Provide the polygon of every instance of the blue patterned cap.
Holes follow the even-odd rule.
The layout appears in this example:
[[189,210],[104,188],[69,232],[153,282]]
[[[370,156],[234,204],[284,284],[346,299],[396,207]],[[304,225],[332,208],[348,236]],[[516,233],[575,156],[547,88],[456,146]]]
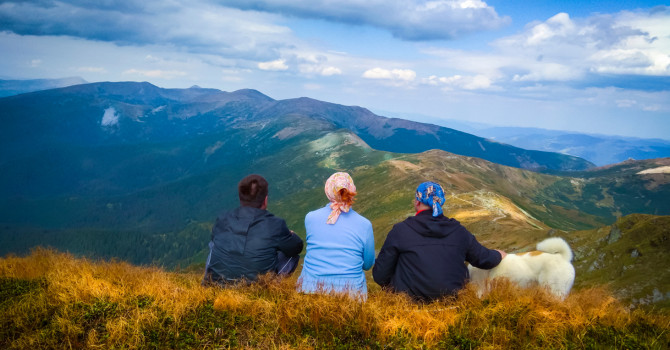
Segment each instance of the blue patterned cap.
[[433,208],[432,216],[434,217],[439,216],[442,212],[442,205],[444,204],[445,200],[444,192],[442,188],[439,184],[432,182],[424,182],[418,186],[416,193],[416,199],[420,202]]

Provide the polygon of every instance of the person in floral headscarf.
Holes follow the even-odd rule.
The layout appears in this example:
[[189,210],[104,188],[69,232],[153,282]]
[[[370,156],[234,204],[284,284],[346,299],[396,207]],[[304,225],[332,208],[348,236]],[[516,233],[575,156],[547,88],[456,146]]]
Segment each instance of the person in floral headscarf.
[[444,191],[439,184],[432,182],[425,182],[419,185],[415,193],[414,206],[416,214],[395,225],[389,233],[378,255],[373,271],[373,279],[380,285],[397,292],[404,292],[417,301],[429,302],[441,297],[454,294],[463,287],[468,276],[466,261],[476,267],[483,269],[490,269],[498,265],[506,253],[500,250],[489,249],[481,245],[471,233],[456,220],[443,215],[442,206],[445,202]]
[[365,299],[367,295],[367,288],[364,270],[369,270],[374,263],[374,237],[371,222],[353,210],[352,206],[357,195],[356,188],[350,175],[343,172],[336,172],[326,181],[325,190],[329,203],[320,209],[308,213],[305,218],[307,250],[299,282],[298,289],[306,293],[325,292],[346,293],[353,297]]

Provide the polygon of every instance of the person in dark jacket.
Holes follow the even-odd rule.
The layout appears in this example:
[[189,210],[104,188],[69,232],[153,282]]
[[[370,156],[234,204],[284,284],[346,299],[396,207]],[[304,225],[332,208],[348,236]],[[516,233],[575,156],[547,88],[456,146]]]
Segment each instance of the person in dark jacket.
[[429,302],[444,296],[454,294],[463,287],[468,276],[466,261],[476,267],[484,269],[490,269],[498,265],[506,253],[500,250],[488,249],[481,245],[472,234],[455,219],[444,217],[441,207],[445,200],[443,190],[438,183],[426,182],[419,185],[414,202],[416,215],[396,224],[389,233],[379,253],[373,268],[373,278],[376,283],[397,292],[404,292],[417,301]]
[[231,211],[225,211],[219,215],[212,229],[211,240],[209,244],[210,251],[206,264],[203,286],[213,283],[224,285],[244,280],[249,281],[255,281],[258,275],[271,271],[281,275],[288,275],[294,272],[298,264],[299,255],[303,248],[303,240],[288,228],[284,220],[275,216],[266,210],[268,198],[268,182],[260,175],[252,174],[242,179],[238,185],[238,192],[241,206]]

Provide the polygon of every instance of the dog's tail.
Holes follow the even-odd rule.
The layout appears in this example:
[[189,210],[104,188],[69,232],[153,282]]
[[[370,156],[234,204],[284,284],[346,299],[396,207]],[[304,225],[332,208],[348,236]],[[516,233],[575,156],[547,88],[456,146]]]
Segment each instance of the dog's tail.
[[537,250],[542,251],[547,253],[560,254],[566,261],[570,262],[573,258],[573,254],[570,247],[564,239],[557,237],[549,238],[537,244]]

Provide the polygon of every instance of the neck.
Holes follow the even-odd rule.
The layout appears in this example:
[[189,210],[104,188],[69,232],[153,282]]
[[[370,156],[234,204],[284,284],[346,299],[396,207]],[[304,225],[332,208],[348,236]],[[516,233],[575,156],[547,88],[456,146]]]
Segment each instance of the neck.
[[416,204],[415,209],[417,213],[423,211],[428,210],[432,210],[432,208],[422,203],[419,205],[417,205]]

